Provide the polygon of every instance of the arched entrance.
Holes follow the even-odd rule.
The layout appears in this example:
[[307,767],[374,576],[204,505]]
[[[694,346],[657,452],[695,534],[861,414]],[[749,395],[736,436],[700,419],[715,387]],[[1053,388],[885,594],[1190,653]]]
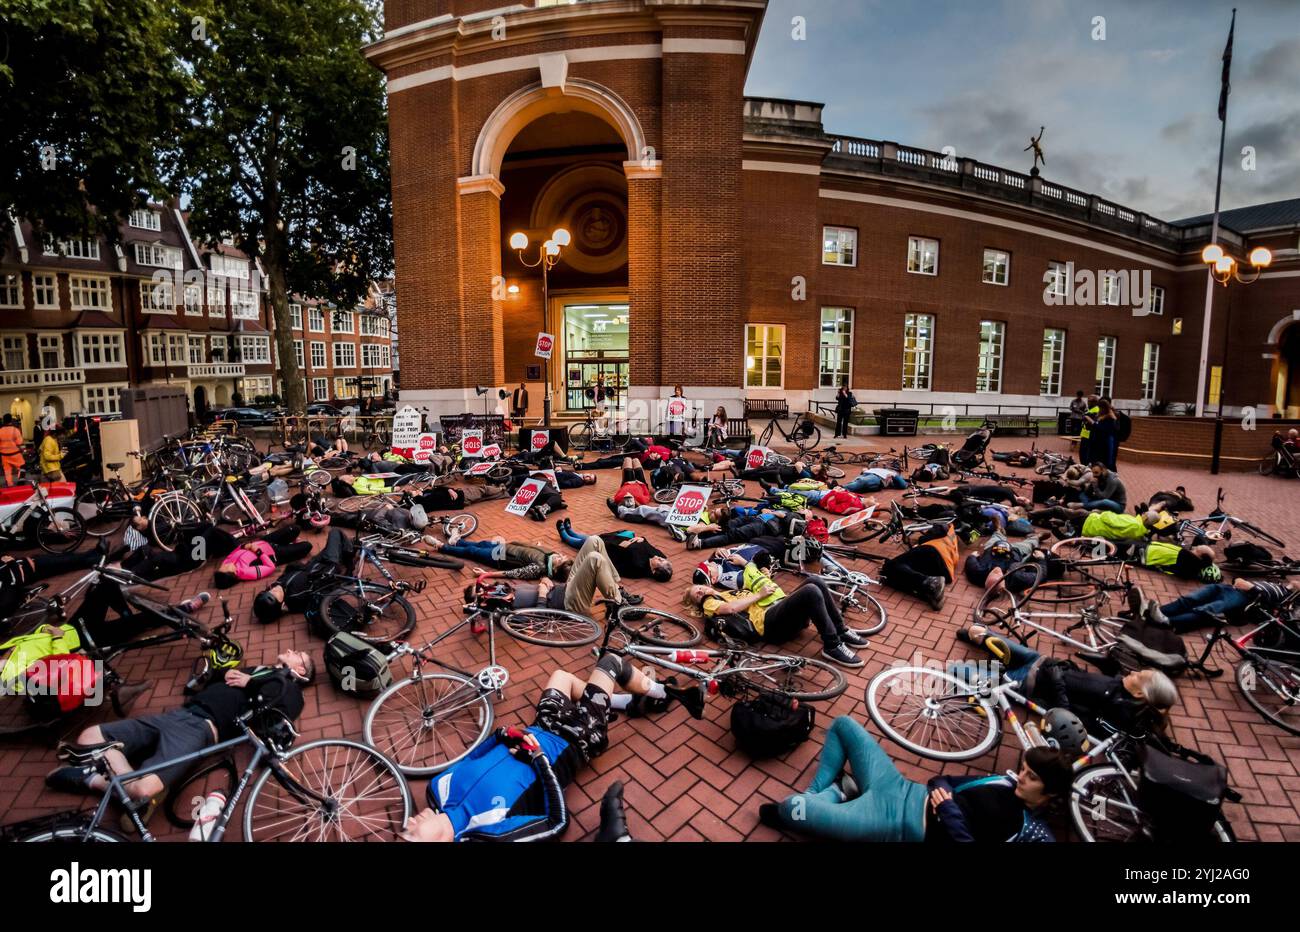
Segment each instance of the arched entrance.
[[1275,407],[1286,418],[1300,418],[1300,324],[1293,324],[1283,331],[1278,341],[1276,390]]
[[216,404],[221,407],[229,406],[230,402],[230,397],[229,390],[224,384],[217,384],[214,390],[214,399]]
[[195,385],[193,393],[193,409],[196,416],[201,420],[208,410],[208,405],[206,389],[201,385]]

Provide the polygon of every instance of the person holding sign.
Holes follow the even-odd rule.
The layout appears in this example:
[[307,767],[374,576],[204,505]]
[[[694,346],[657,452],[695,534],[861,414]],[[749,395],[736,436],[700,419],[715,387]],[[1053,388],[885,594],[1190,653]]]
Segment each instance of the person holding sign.
[[[666,556],[646,539],[629,530],[625,530],[598,535],[604,542],[606,551],[620,576],[635,579],[651,578],[659,582],[669,582],[673,574],[672,562]],[[562,541],[571,547],[581,548],[589,537],[573,530],[569,518],[557,521],[557,530]]]
[[684,437],[686,432],[686,417],[689,406],[685,399],[682,385],[676,385],[672,396],[667,403],[665,420],[668,435],[674,437]]

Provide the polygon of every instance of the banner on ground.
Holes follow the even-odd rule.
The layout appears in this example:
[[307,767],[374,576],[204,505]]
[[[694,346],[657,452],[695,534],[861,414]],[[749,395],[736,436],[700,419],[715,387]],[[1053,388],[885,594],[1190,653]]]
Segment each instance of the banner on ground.
[[667,519],[669,525],[687,527],[699,523],[699,519],[706,506],[712,491],[711,486],[699,485],[684,485],[679,490],[671,511]]
[[484,461],[474,464],[465,474],[469,477],[476,477],[485,475],[493,469],[496,464],[490,461]]
[[483,455],[484,445],[484,431],[480,429],[467,429],[462,432],[461,445],[462,455],[467,458],[478,458]]
[[553,488],[559,488],[555,469],[551,468],[552,469],[532,470],[529,473],[529,478],[536,477],[550,483]]
[[877,506],[873,505],[860,511],[849,514],[836,519],[827,527],[828,534],[834,535],[850,527],[863,523],[871,518]]
[[520,486],[514,498],[506,507],[506,512],[513,515],[522,516],[526,514],[542,488],[544,480],[539,478],[528,478]]

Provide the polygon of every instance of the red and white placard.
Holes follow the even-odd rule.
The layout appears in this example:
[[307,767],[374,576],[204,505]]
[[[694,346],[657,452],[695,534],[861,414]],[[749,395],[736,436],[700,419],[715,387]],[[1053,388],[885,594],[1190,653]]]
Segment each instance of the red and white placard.
[[699,523],[700,516],[707,505],[711,492],[711,487],[702,485],[684,485],[679,490],[671,511],[667,519],[667,524],[676,526],[687,527]]
[[538,478],[529,478],[522,483],[515,496],[505,509],[507,513],[519,516],[525,515],[533,502],[537,498],[545,480]]
[[461,443],[461,449],[463,456],[470,458],[477,458],[483,456],[484,444],[484,433],[482,429],[467,429],[462,432]]
[[836,519],[829,525],[827,530],[829,534],[837,534],[848,528],[862,523],[871,518],[877,506],[873,505],[860,511],[849,514]]

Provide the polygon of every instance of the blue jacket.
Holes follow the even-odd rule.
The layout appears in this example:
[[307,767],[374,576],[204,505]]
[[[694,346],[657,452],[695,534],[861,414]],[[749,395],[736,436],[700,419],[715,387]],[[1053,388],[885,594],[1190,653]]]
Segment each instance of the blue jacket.
[[[427,793],[431,808],[449,815],[456,841],[496,841],[527,842],[558,838],[567,827],[569,818],[561,784],[553,768],[569,746],[565,739],[534,727],[531,731],[541,745],[542,753],[528,763],[516,759],[495,736],[491,736],[460,761],[430,780]],[[540,788],[541,812],[517,811],[535,807],[525,797]]]
[[[962,791],[982,787],[993,787],[1004,790],[1009,794],[1014,793],[1016,781],[1009,775],[996,775],[984,777],[954,778],[941,775],[930,780],[927,785],[927,794],[937,788],[943,788],[953,794],[953,798],[942,803],[935,812],[939,825],[952,842],[990,841],[994,839],[977,839],[968,824],[965,813],[957,800]],[[1003,840],[1009,842],[1054,842],[1055,838],[1051,830],[1036,812],[1024,808],[1021,825],[1018,830]]]

